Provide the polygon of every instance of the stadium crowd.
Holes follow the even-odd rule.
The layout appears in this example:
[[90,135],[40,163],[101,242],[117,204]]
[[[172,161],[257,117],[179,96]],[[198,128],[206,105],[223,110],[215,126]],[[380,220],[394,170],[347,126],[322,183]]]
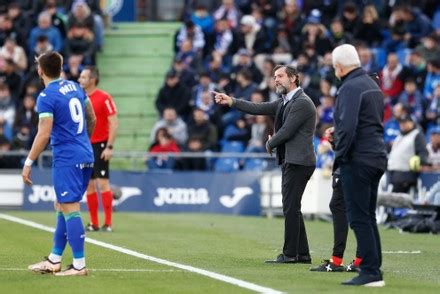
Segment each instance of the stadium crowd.
[[[150,152],[206,151],[265,152],[264,146],[269,134],[273,133],[273,121],[264,117],[245,115],[235,110],[216,105],[213,101],[210,91],[219,91],[235,97],[255,102],[278,100],[271,72],[276,64],[292,64],[300,70],[301,86],[314,102],[318,111],[316,134],[316,149],[318,157],[318,167],[323,167],[330,171],[333,158],[331,148],[323,134],[325,130],[332,125],[335,99],[340,81],[335,78],[332,63],[331,51],[340,44],[349,43],[356,47],[361,60],[362,67],[376,79],[385,95],[384,124],[386,141],[390,152],[410,152],[407,156],[418,155],[420,162],[413,162],[415,166],[421,165],[439,167],[440,99],[440,6],[437,1],[326,1],[322,0],[302,1],[298,0],[216,1],[187,1],[184,11],[182,25],[176,32],[174,45],[175,57],[156,99],[156,107],[161,119],[153,127]],[[206,169],[206,163],[190,165],[171,162],[161,157],[150,159],[150,168]],[[412,131],[421,132],[419,136],[411,135],[410,141],[417,137],[417,146],[422,145],[421,149],[392,148],[392,142],[400,135],[404,136]],[[243,162],[232,159],[213,167],[217,170],[235,170],[243,167]],[[259,163],[249,165],[249,169],[266,167]],[[405,132],[403,124],[407,121],[414,123]],[[426,150],[426,141],[430,142]]]
[[[94,65],[96,52],[102,49],[103,43],[104,23],[98,0],[70,0],[66,1],[52,0],[21,0],[5,1],[1,0],[0,5],[0,151],[30,149],[37,129],[38,117],[35,107],[37,97],[43,86],[39,79],[34,60],[39,54],[53,50],[62,53],[65,61],[63,72],[65,78],[76,81],[83,67],[87,65]],[[21,157],[0,157],[0,167],[5,168],[18,168],[22,166]]]

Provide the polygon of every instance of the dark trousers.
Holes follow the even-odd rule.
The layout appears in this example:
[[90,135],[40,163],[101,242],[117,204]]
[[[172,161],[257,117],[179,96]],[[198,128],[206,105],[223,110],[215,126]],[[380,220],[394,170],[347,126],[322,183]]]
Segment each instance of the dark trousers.
[[308,181],[313,173],[315,168],[314,166],[307,166],[285,163],[282,166],[282,194],[283,212],[285,219],[285,231],[283,251],[284,254],[290,257],[296,257],[297,255],[301,255],[305,256],[310,255],[307,237],[302,213],[301,212],[301,202],[302,196]]
[[350,226],[354,231],[357,241],[359,252],[362,259],[361,268],[361,274],[379,275],[382,262],[381,247],[380,238],[376,221],[376,206],[379,181],[384,171],[378,168],[354,162],[341,164],[341,177],[344,197],[346,202],[347,214]]
[[[332,256],[340,257],[342,260],[346,247],[348,232],[348,222],[347,218],[345,201],[341,181],[339,175],[333,175],[333,191],[331,200],[329,206],[332,214],[333,220],[334,246]],[[360,257],[359,249],[356,251],[356,257]]]

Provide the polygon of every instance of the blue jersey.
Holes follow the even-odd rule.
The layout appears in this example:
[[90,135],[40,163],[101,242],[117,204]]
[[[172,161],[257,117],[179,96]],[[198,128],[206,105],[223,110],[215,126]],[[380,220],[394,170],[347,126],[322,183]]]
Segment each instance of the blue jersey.
[[40,94],[37,100],[37,109],[40,118],[51,116],[53,119],[53,126],[51,134],[51,144],[53,152],[53,167],[71,166],[82,163],[90,163],[94,162],[93,150],[87,133],[86,116],[85,106],[88,98],[83,89],[75,82],[60,79],[50,82],[47,86]]

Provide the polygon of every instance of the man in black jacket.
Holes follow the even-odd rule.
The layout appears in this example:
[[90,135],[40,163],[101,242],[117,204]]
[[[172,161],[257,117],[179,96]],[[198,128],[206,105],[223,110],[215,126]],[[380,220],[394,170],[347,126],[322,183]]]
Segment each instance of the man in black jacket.
[[346,285],[360,285],[381,287],[385,285],[380,269],[382,261],[381,254],[381,244],[375,214],[379,181],[386,168],[387,161],[382,122],[384,109],[383,94],[377,84],[361,67],[358,54],[352,45],[345,44],[335,48],[332,54],[333,64],[336,76],[343,82],[338,91],[334,116],[335,128],[335,161],[340,167],[343,192],[346,204],[348,221],[356,236],[359,252],[362,259],[359,276],[342,283]]
[[239,99],[233,98],[225,94],[214,92],[216,103],[229,106],[250,114],[275,116],[275,133],[266,143],[266,148],[270,155],[275,147],[278,162],[282,167],[282,193],[283,213],[285,217],[285,230],[283,252],[276,259],[265,261],[269,263],[305,263],[310,264],[311,260],[306,232],[303,217],[301,211],[301,199],[307,183],[315,169],[316,161],[312,142],[316,123],[316,109],[312,101],[299,86],[298,72],[295,67],[278,65],[273,69],[276,88],[276,92],[283,97],[272,102],[254,103]]

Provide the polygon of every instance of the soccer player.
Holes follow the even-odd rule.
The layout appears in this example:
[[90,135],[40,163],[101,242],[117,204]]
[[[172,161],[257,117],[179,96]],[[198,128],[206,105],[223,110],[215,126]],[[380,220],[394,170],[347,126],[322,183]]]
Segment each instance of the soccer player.
[[[52,175],[56,198],[55,207],[57,211],[57,223],[53,241],[53,247],[49,256],[44,261],[28,266],[29,270],[40,273],[53,273],[58,276],[83,276],[87,274],[84,251],[85,234],[80,214],[80,202],[86,190],[91,175],[94,160],[93,153],[89,138],[93,132],[95,125],[95,117],[92,106],[85,93],[77,83],[60,78],[63,61],[62,56],[56,52],[48,52],[39,56],[36,61],[39,75],[46,88],[40,94],[37,101],[37,108],[39,115],[38,131],[31,149],[25,162],[22,173],[22,177],[25,184],[32,185],[31,174],[31,167],[33,163],[45,148],[50,138],[53,154],[53,164]],[[61,258],[68,241],[73,253],[73,264],[61,273]]]
[[115,105],[111,96],[107,93],[97,88],[99,81],[99,72],[97,68],[93,67],[86,67],[80,74],[79,82],[90,98],[97,118],[96,128],[91,138],[95,160],[94,170],[87,189],[87,201],[90,217],[90,223],[85,227],[89,231],[99,231],[97,186],[98,187],[101,197],[105,218],[104,224],[102,230],[108,232],[112,232],[112,207],[113,195],[110,188],[109,177],[109,161],[112,156],[112,151],[118,126],[118,119]]

